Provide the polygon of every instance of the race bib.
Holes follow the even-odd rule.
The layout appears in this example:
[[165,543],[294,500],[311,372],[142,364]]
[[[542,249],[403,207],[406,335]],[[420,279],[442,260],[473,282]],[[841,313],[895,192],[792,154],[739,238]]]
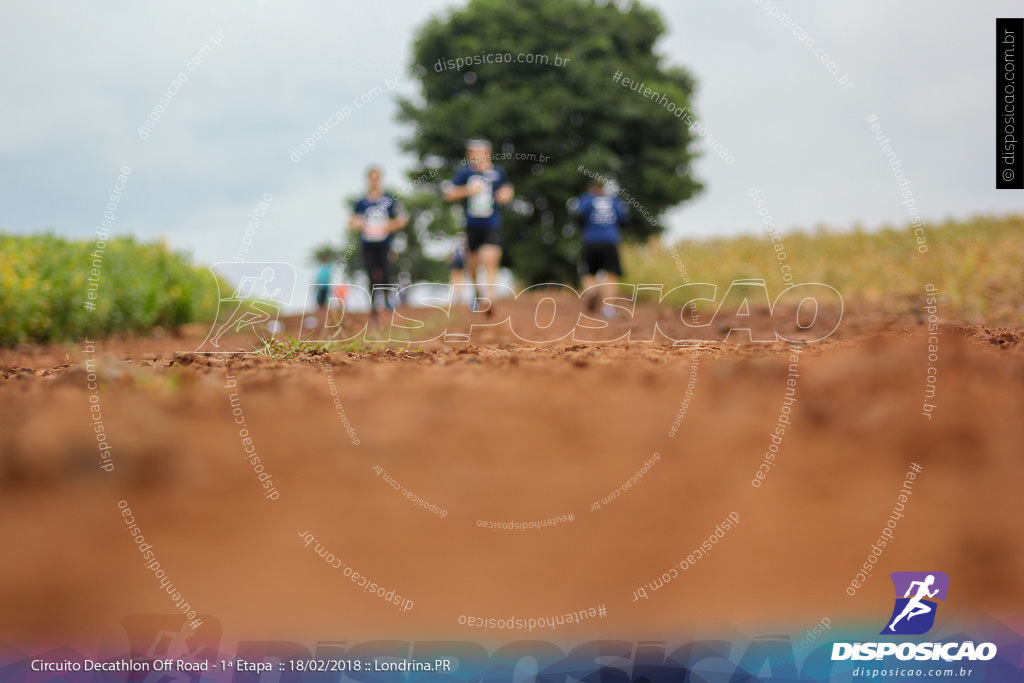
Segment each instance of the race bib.
[[493,215],[494,207],[493,189],[490,182],[484,176],[474,175],[469,179],[468,184],[471,187],[480,187],[481,189],[467,198],[467,213],[470,217],[477,218],[488,218]]
[[387,212],[379,207],[376,207],[365,213],[364,219],[363,238],[368,241],[383,241],[388,235],[387,224],[389,219]]
[[592,215],[591,222],[598,225],[610,224],[616,222],[617,217],[611,199],[607,197],[599,197],[594,200],[594,211]]

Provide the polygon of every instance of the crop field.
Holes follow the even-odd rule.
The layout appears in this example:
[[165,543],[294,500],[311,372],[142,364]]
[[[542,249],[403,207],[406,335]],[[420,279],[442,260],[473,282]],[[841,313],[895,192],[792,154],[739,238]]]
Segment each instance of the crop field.
[[148,332],[154,328],[171,329],[190,322],[209,319],[217,313],[218,287],[208,270],[193,265],[188,258],[159,243],[143,243],[129,237],[114,238],[101,243],[71,240],[50,234],[25,236],[0,233],[0,347],[27,342],[46,342],[105,336],[118,332]]
[[763,278],[771,295],[777,294],[787,283],[783,276],[790,274],[794,283],[823,283],[838,289],[848,306],[893,315],[905,315],[918,309],[925,284],[932,283],[939,289],[942,312],[948,319],[1016,326],[1024,325],[1024,215],[978,216],[976,218],[924,225],[927,252],[920,252],[912,227],[884,227],[875,231],[858,228],[830,229],[823,227],[781,235],[778,243],[771,242],[766,234],[709,240],[684,240],[673,245],[673,251],[654,244],[625,250],[624,262],[631,283],[679,283],[683,272],[691,282],[708,282],[726,289],[731,282],[746,278]]

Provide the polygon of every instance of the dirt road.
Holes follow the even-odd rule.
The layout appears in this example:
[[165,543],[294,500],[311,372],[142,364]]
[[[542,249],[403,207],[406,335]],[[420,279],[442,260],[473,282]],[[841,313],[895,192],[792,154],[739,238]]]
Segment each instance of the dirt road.
[[[834,334],[814,344],[716,342],[732,318],[702,328],[703,342],[528,343],[508,330],[494,329],[459,344],[435,341],[370,350],[298,353],[292,358],[194,354],[207,329],[198,327],[170,336],[1,352],[0,539],[0,642],[97,644],[129,615],[192,611],[215,619],[236,638],[303,640],[422,637],[468,639],[640,637],[701,627],[806,629],[823,617],[881,622],[892,607],[891,571],[937,569],[951,576],[949,614],[1020,618],[1009,610],[1024,601],[1019,494],[1024,487],[1024,336],[1013,330],[943,325],[933,362],[923,322],[847,314]],[[679,325],[672,312],[645,306],[632,322],[614,322],[612,330]],[[880,553],[871,549],[886,528],[893,539]],[[468,330],[465,315],[449,329]]]

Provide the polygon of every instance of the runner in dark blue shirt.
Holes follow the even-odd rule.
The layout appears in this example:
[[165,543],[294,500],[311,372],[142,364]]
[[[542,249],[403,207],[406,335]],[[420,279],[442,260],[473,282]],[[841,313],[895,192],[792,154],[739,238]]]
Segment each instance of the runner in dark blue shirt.
[[408,220],[395,196],[383,192],[381,181],[382,177],[381,170],[375,166],[367,171],[368,189],[366,195],[354,203],[353,212],[349,220],[350,229],[359,232],[364,264],[370,283],[370,298],[371,320],[376,323],[378,291],[383,299],[385,307],[390,309],[392,304],[388,297],[388,287],[394,284],[390,251],[393,233],[404,228]]
[[491,144],[485,140],[469,140],[467,144],[467,157],[469,164],[458,171],[445,190],[445,199],[449,202],[461,202],[465,213],[468,256],[466,260],[469,277],[476,285],[478,279],[477,268],[482,264],[485,269],[485,286],[482,295],[491,302],[487,312],[492,315],[494,310],[493,293],[502,254],[500,238],[501,216],[499,207],[508,204],[514,196],[514,191],[503,169],[493,165],[491,157]]
[[[603,185],[596,180],[590,183],[587,193],[570,202],[570,212],[582,222],[582,244],[580,270],[582,276],[584,291],[593,290],[587,294],[586,305],[588,311],[593,312],[597,310],[598,304],[604,300],[602,294],[612,296],[611,287],[596,287],[598,274],[604,272],[604,283],[608,285],[616,283],[622,274],[619,252],[620,234],[620,225],[629,221],[629,212],[624,202],[616,196],[609,194]],[[606,317],[614,317],[614,308],[606,303],[602,308],[602,314]]]

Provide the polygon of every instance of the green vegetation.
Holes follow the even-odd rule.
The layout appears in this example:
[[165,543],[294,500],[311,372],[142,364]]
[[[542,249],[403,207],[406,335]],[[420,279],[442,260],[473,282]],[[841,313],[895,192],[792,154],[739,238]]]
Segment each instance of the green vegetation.
[[286,339],[282,340],[269,336],[265,337],[257,334],[259,342],[252,345],[253,355],[264,356],[278,360],[292,359],[306,355],[314,355],[332,350],[329,342],[301,340],[289,335],[285,335]]
[[[334,352],[359,353],[386,348],[380,344],[370,344],[361,339],[340,341],[325,340],[300,339],[286,334],[284,340],[273,337],[265,337],[258,335],[258,343],[252,344],[252,354],[259,356],[263,356],[277,360],[286,360],[321,355]],[[388,343],[385,347],[390,349],[392,345]]]
[[[694,197],[702,188],[690,168],[696,153],[693,102],[696,80],[687,69],[664,58],[655,47],[667,31],[659,12],[639,2],[620,3],[589,0],[472,0],[429,20],[415,33],[410,68],[421,89],[414,97],[399,100],[399,120],[412,128],[403,149],[416,155],[419,164],[408,175],[422,180],[417,190],[438,186],[463,166],[465,139],[482,135],[493,143],[494,163],[506,170],[518,196],[504,211],[505,257],[523,283],[576,280],[576,236],[565,202],[585,192],[589,173],[614,174],[619,185],[653,217]],[[623,228],[627,234],[642,240],[662,231],[655,221],[639,218]]]
[[[0,233],[0,346],[9,346],[28,341],[43,342],[77,339],[87,336],[101,337],[119,331],[145,332],[155,327],[171,328],[189,322],[212,319],[216,315],[218,300],[217,284],[207,270],[194,266],[185,255],[173,252],[165,244],[140,242],[127,236],[108,239],[100,252],[93,241],[71,240],[51,234],[21,236]],[[96,298],[89,299],[90,288]],[[86,303],[95,307],[88,311]]]
[[[732,281],[743,278],[763,278],[773,299],[785,284],[779,265],[789,264],[794,283],[825,283],[839,290],[849,308],[877,310],[888,314],[907,313],[919,305],[926,283],[937,285],[943,318],[1019,326],[1024,321],[1024,216],[977,216],[969,220],[925,225],[928,253],[919,254],[912,229],[887,227],[871,232],[858,227],[844,232],[821,228],[781,236],[786,260],[780,261],[766,234],[704,241],[684,240],[673,245],[690,281],[718,284],[720,296]],[[674,287],[683,280],[672,256],[660,243],[650,242],[645,245],[624,248],[625,271],[631,283],[663,283]],[[676,306],[683,301],[669,301]]]

